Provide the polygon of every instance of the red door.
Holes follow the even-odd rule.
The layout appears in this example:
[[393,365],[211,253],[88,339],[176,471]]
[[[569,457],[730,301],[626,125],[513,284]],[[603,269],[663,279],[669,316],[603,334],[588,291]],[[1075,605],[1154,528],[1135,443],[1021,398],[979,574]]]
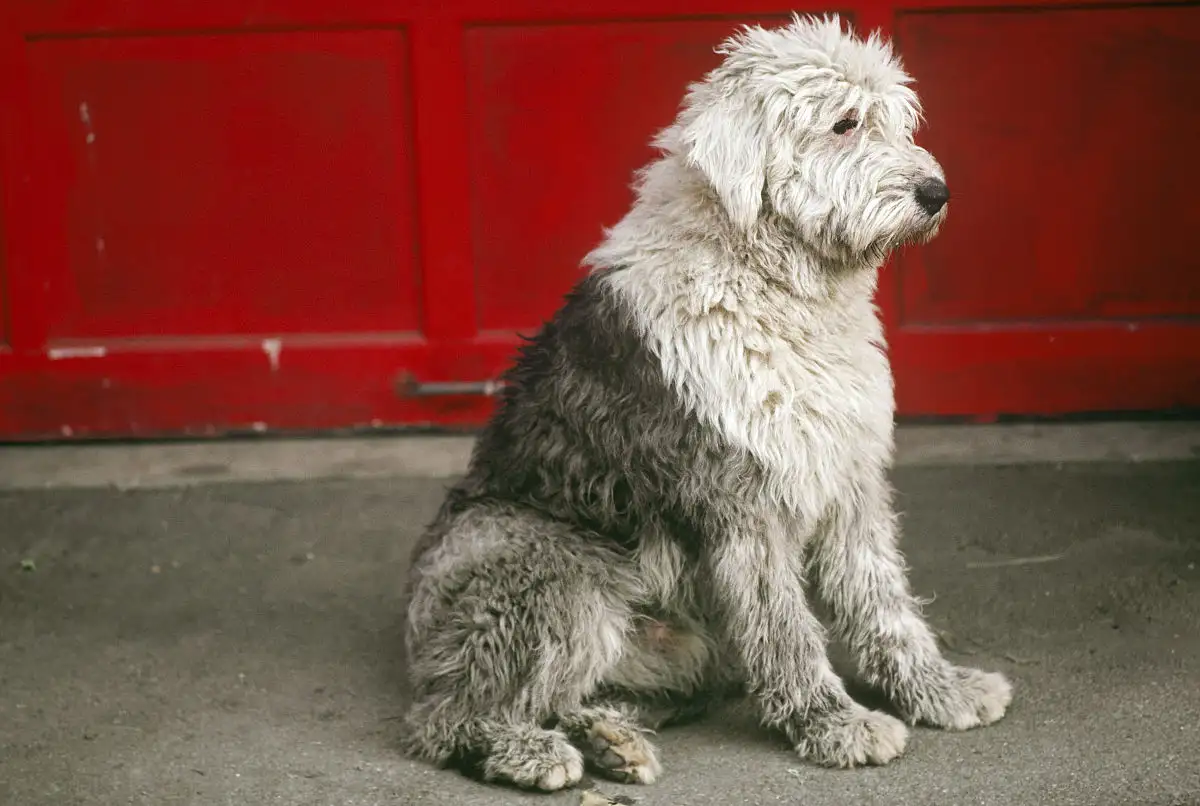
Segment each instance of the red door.
[[[717,63],[712,48],[741,21],[783,22],[792,7],[773,2],[614,0],[583,4],[551,0],[392,2],[381,0],[156,0],[11,0],[0,13],[0,187],[3,193],[0,286],[0,438],[191,434],[481,422],[490,408],[483,392],[509,361],[518,333],[534,331],[579,274],[578,261],[628,206],[630,173],[650,157],[649,137],[671,119],[686,84]],[[860,2],[841,9],[861,27],[893,32],[928,108],[925,140],[945,165],[956,200],[950,221],[935,244],[899,255],[884,277],[879,300],[890,328],[901,413],[978,415],[1162,408],[1200,404],[1200,277],[1187,236],[1199,220],[1200,161],[1189,144],[1200,142],[1200,9],[1193,5],[1030,6]]]

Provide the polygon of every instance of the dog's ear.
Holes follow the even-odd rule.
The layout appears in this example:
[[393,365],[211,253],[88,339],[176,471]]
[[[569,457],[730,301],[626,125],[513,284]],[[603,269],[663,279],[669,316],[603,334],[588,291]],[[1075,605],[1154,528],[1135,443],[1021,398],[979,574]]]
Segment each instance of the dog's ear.
[[767,145],[762,119],[753,100],[746,94],[713,84],[700,84],[692,87],[687,107],[680,117],[680,143],[686,162],[704,174],[716,192],[727,213],[736,226],[744,230],[751,228],[761,211],[763,189],[766,179]]

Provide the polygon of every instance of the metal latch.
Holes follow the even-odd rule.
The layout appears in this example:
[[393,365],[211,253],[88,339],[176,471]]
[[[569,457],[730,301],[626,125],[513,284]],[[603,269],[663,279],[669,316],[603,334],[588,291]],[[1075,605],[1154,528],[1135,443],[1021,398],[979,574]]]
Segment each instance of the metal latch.
[[431,382],[423,383],[408,374],[404,374],[397,381],[394,388],[397,395],[403,397],[483,396],[492,397],[499,394],[507,384],[500,380]]

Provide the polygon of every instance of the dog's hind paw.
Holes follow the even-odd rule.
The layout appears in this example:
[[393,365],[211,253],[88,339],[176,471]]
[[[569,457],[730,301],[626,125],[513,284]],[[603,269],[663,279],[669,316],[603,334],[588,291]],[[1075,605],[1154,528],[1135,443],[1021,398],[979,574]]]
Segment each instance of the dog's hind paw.
[[639,732],[625,725],[600,721],[592,725],[584,752],[585,758],[604,774],[621,782],[647,784],[653,783],[661,772],[661,766],[657,759],[653,745]]
[[628,715],[612,708],[591,708],[561,717],[561,724],[571,741],[581,750],[588,765],[605,777],[625,783],[652,784],[662,772],[654,747],[645,735],[645,731]]
[[909,732],[901,721],[887,714],[856,706],[810,719],[800,728],[796,751],[804,758],[824,766],[846,768],[867,765],[884,765],[900,755],[906,747]]

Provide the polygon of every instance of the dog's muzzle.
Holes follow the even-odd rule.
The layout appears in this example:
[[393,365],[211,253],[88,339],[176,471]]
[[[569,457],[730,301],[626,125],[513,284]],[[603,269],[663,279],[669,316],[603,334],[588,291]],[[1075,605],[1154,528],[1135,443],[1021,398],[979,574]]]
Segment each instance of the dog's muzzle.
[[920,207],[930,216],[936,215],[945,205],[949,201],[950,193],[946,183],[935,177],[929,177],[917,183],[914,189],[914,194]]

